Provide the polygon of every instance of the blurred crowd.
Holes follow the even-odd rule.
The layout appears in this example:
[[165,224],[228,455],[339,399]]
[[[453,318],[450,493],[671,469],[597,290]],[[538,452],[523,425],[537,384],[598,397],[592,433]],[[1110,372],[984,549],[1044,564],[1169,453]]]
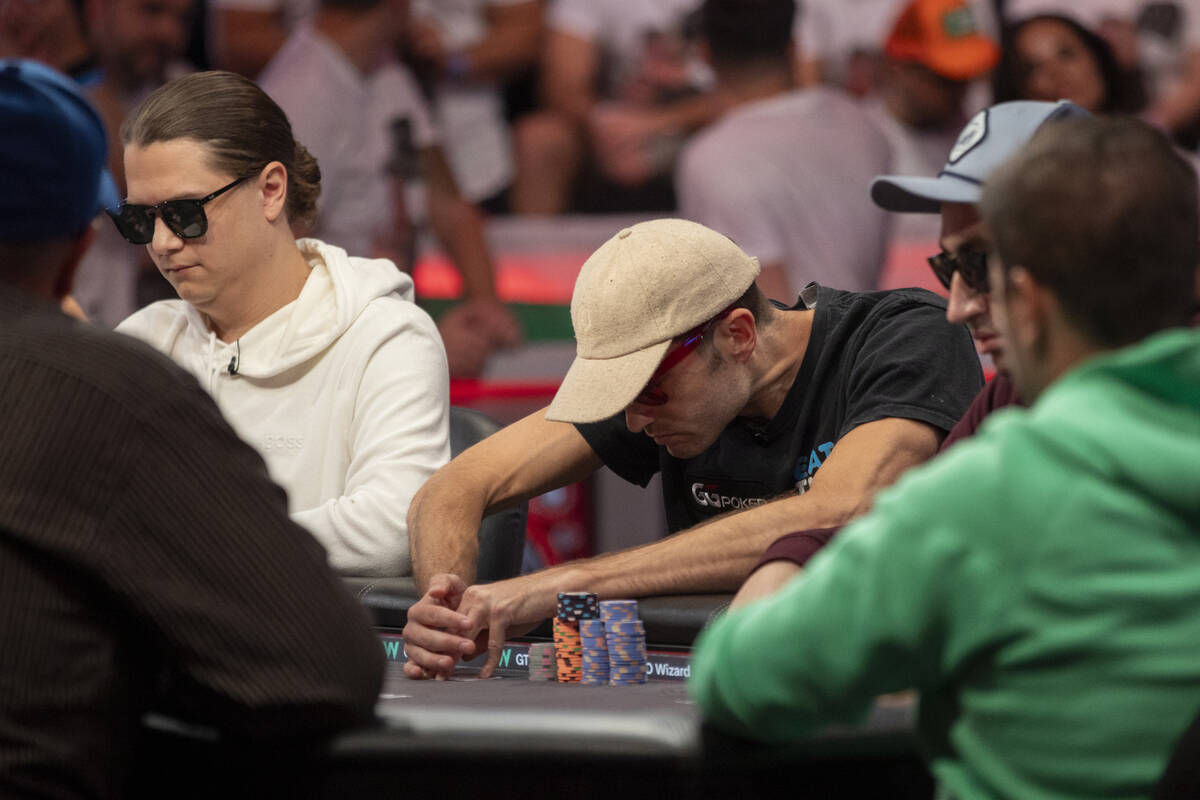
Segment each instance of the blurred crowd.
[[[770,296],[792,298],[809,279],[855,291],[875,287],[888,246],[897,237],[936,238],[936,231],[904,229],[929,220],[891,222],[866,199],[865,182],[880,172],[936,175],[964,123],[990,103],[1016,99],[1069,100],[1096,113],[1138,115],[1162,128],[1193,158],[1200,140],[1200,7],[1194,2],[1119,0],[799,0],[771,42],[743,35],[737,18],[701,19],[698,0],[0,0],[0,56],[30,56],[58,68],[83,84],[109,127],[112,171],[123,191],[120,123],[153,89],[187,70],[226,69],[255,79],[280,105],[321,166],[323,189],[312,234],[359,254],[387,257],[409,271],[422,230],[434,236],[462,276],[463,302],[439,321],[456,376],[478,374],[490,353],[520,340],[519,326],[496,297],[493,264],[483,231],[490,216],[672,212],[725,231],[763,263],[762,285]],[[77,279],[76,298],[90,319],[112,326],[143,305],[172,293],[145,256],[104,225]]]

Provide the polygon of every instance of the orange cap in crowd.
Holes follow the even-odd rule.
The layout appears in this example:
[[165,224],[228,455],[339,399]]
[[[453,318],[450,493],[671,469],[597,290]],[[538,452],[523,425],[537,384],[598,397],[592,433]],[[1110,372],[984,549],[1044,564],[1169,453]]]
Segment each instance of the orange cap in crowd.
[[993,40],[979,32],[971,9],[964,0],[914,0],[904,8],[885,44],[885,54],[893,59],[920,63],[943,77],[955,80],[970,80],[993,68],[1000,57],[999,47]]

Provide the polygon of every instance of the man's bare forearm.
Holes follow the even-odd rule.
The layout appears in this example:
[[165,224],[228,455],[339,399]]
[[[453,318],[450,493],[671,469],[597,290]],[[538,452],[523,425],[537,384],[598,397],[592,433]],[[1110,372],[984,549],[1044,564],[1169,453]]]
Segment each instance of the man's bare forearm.
[[543,579],[553,576],[555,584],[579,584],[573,588],[597,592],[602,597],[630,597],[672,594],[735,591],[754,567],[768,545],[783,534],[811,526],[820,527],[842,524],[856,512],[857,504],[853,498],[822,497],[811,493],[801,496],[790,495],[755,508],[731,513],[650,544],[552,568]]
[[805,494],[785,496],[749,510],[732,512],[664,539],[636,548],[569,563],[508,581],[510,591],[522,596],[511,612],[512,623],[532,623],[553,612],[554,591],[589,590],[605,598],[668,594],[734,591],[741,585],[768,546],[779,537],[792,531],[839,527],[868,509],[876,490],[892,483],[904,470],[936,453],[941,430],[913,420],[887,418],[856,427],[839,441]]
[[600,461],[573,426],[544,420],[544,409],[515,422],[459,455],[428,480],[411,502],[408,517],[414,574],[422,593],[427,589],[430,578],[437,573],[453,573],[469,584],[474,580],[478,550],[477,532],[482,519],[489,514],[512,507],[539,494],[583,479],[600,467]]
[[477,532],[483,515],[483,497],[474,498],[470,491],[454,491],[450,481],[435,474],[413,499],[409,510],[408,521],[413,573],[419,592],[424,594],[433,575],[444,572],[456,575],[468,584],[474,582],[478,552]]

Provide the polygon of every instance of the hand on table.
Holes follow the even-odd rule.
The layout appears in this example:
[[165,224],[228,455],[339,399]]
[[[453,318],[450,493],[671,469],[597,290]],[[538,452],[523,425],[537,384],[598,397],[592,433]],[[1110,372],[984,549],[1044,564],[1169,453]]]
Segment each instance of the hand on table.
[[[490,677],[497,666],[506,638],[527,633],[538,621],[552,615],[557,595],[552,589],[532,592],[527,577],[467,587],[459,577],[448,574],[434,575],[424,597],[408,611],[407,623],[402,633],[408,658],[404,671],[408,678],[448,678],[460,658],[470,658],[487,650],[488,657],[481,671],[481,677]],[[540,604],[534,599],[544,594],[549,600]]]
[[[479,654],[486,646],[487,658],[480,672],[480,677],[489,678],[498,665],[504,644],[508,638],[526,633],[540,621],[552,615],[558,594],[552,590],[539,591],[531,587],[529,576],[486,584],[479,584],[469,587],[463,595],[458,611],[470,620],[470,626],[463,634],[472,641],[472,655]],[[540,607],[535,598],[543,594],[548,597],[549,610]]]
[[467,586],[457,575],[443,573],[432,576],[428,591],[408,612],[406,625],[402,632],[408,659],[404,666],[406,676],[413,679],[447,679],[461,656],[475,653],[480,645],[458,634],[470,627],[470,620],[464,615],[457,612]]

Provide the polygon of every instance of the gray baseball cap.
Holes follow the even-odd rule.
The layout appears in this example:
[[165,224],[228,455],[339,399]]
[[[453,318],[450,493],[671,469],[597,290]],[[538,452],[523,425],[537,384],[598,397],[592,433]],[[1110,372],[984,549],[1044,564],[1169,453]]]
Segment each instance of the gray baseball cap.
[[1066,100],[1054,103],[1039,101],[1014,101],[997,104],[977,113],[961,131],[944,166],[936,177],[880,176],[874,179],[870,188],[871,199],[881,208],[897,212],[938,213],[944,202],[975,204],[979,202],[984,182],[989,174],[1018,151],[1043,124],[1057,119],[1090,115],[1086,110]]

